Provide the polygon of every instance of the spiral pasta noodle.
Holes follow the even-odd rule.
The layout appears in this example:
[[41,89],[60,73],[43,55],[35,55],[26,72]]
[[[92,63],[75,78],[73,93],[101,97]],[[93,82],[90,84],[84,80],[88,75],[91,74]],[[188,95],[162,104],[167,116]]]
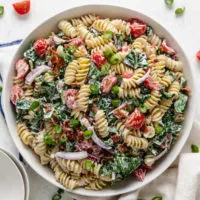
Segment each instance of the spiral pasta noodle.
[[113,25],[118,31],[118,32],[123,34],[124,35],[129,35],[130,33],[130,23],[127,22],[121,19],[114,19],[116,20],[112,20],[111,22]]
[[148,145],[148,141],[144,138],[141,138],[130,135],[128,135],[124,138],[124,142],[128,145],[126,146],[138,149],[147,149],[149,144]]
[[141,96],[140,92],[140,88],[125,89],[120,87],[119,89],[118,96],[119,98],[134,97],[140,98]]
[[76,49],[74,53],[74,56],[77,58],[84,57],[88,56],[88,53],[85,47],[85,46],[82,45]]
[[145,47],[146,47],[147,41],[147,40],[146,36],[141,36],[137,38],[136,38],[133,43],[132,47],[134,48],[137,53],[142,53],[143,52]]
[[82,85],[85,81],[86,78],[89,71],[90,64],[90,60],[87,58],[82,57],[78,59],[79,68],[78,68],[75,76],[76,82],[77,84]]
[[99,20],[95,20],[92,26],[98,31],[101,32],[105,32],[103,31],[109,30],[113,32],[114,33],[118,33],[117,29],[113,25],[109,19],[97,19]]
[[86,44],[88,48],[96,48],[96,47],[108,44],[110,41],[110,39],[105,39],[101,36],[99,36],[94,38],[88,39],[86,40]]
[[178,81],[174,81],[170,86],[168,90],[168,93],[172,94],[176,97],[174,98],[178,98],[180,89],[180,83]]
[[64,79],[65,84],[68,84],[69,85],[75,82],[76,80],[76,75],[77,71],[79,68],[79,64],[77,60],[74,60],[70,62],[66,68],[65,72]]
[[125,63],[118,63],[120,64],[112,65],[111,64],[111,69],[110,69],[112,74],[113,71],[115,74],[121,74],[119,75],[125,74],[129,74],[133,73],[133,69],[132,69],[124,64]]
[[96,52],[102,53],[108,50],[109,50],[114,53],[118,51],[117,50],[113,43],[111,41],[110,43],[103,45],[97,47],[91,50],[93,51],[90,52],[94,53],[98,53]]
[[159,91],[154,90],[154,91],[151,92],[151,97],[146,100],[145,99],[144,105],[148,110],[152,110],[158,103],[160,100],[161,95]]
[[183,63],[180,61],[172,60],[174,59],[170,58],[166,57],[166,68],[167,68],[175,72],[181,72],[183,69]]
[[76,37],[77,35],[78,37],[78,32],[76,28],[72,26],[72,25],[69,21],[65,20],[63,20],[59,22],[58,27],[58,28],[64,32],[65,34],[66,35],[72,38]]
[[97,16],[96,18],[95,14],[87,14],[89,15],[85,15],[78,18],[75,18],[71,19],[71,22],[73,26],[79,26],[77,25],[82,24],[86,26],[89,26],[96,20]]
[[162,42],[160,38],[155,34],[151,35],[153,36],[148,37],[148,41],[153,45],[157,47],[159,47],[160,46]]
[[32,144],[34,137],[32,133],[28,130],[27,126],[23,123],[17,123],[17,133],[20,138],[21,138],[22,142],[26,145],[32,146]]
[[78,95],[78,99],[77,101],[78,105],[78,109],[81,111],[86,112],[88,107],[88,102],[90,94],[91,94],[90,87],[89,85],[82,85],[79,91]]
[[101,137],[103,138],[107,137],[109,133],[108,130],[108,124],[105,114],[103,110],[98,110],[96,114],[95,115],[95,127]]
[[77,26],[78,35],[84,40],[89,40],[93,38],[93,34],[87,29],[87,27],[81,24]]

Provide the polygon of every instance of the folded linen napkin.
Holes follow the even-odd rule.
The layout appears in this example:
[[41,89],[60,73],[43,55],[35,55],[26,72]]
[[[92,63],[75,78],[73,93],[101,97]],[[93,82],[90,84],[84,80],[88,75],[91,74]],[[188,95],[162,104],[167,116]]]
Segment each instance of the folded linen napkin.
[[[183,154],[180,159],[179,168],[170,168],[155,180],[140,190],[135,192],[109,198],[91,198],[65,193],[62,199],[68,200],[72,200],[74,198],[81,200],[91,200],[95,199],[100,200],[138,200],[136,199],[150,200],[156,196],[162,196],[164,200],[194,200],[199,195],[196,188],[200,186],[198,180],[200,179],[198,167],[200,163],[200,158],[199,154]],[[47,200],[51,199],[53,193],[57,190],[56,187],[52,185],[43,179],[39,176],[27,165],[26,168],[29,176],[30,182],[31,193],[30,199],[33,200],[40,199]],[[13,143],[10,137],[4,120],[2,116],[0,116],[0,136],[1,134],[0,146],[17,155],[19,154]],[[200,123],[196,121],[193,127],[192,132],[186,144],[183,149],[183,153],[192,151],[190,149],[191,144],[193,143],[200,146]],[[0,68],[4,68],[8,67],[11,58],[16,50],[17,46],[11,46],[13,47],[0,48]],[[173,166],[176,167],[178,164],[178,158]],[[178,173],[178,179],[176,178]]]

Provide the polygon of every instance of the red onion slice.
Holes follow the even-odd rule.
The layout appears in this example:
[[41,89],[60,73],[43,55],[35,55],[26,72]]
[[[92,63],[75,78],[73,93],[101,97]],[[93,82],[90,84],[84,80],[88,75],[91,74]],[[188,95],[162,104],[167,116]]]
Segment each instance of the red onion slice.
[[34,81],[36,77],[40,75],[44,72],[51,70],[51,68],[46,65],[42,65],[40,66],[39,66],[34,69],[26,76],[25,81],[26,84],[31,85],[33,81]]
[[55,153],[55,157],[61,158],[69,160],[80,160],[84,159],[88,157],[88,153],[86,151],[82,151],[80,152],[59,152]]
[[145,79],[149,76],[150,72],[150,70],[148,70],[146,74],[141,78],[136,81],[137,86],[138,85],[142,83],[142,81],[143,83]]

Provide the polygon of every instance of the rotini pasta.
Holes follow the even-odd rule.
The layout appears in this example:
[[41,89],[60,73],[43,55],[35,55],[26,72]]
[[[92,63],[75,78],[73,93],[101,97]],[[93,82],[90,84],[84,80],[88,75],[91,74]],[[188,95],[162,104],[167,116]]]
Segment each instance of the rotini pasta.
[[78,37],[78,32],[76,28],[72,26],[72,25],[69,21],[65,20],[63,20],[59,22],[58,27],[59,29],[63,31],[66,35],[72,38],[76,37],[77,35]]

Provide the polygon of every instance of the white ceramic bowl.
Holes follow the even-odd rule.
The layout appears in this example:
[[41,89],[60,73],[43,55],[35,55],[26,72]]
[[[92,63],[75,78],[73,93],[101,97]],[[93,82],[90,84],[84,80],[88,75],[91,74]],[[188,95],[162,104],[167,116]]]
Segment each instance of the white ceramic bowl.
[[12,137],[17,147],[25,159],[34,170],[41,176],[53,184],[59,187],[62,187],[55,179],[51,170],[47,167],[42,166],[39,161],[37,157],[29,148],[22,144],[17,134],[14,109],[9,100],[10,94],[10,89],[12,85],[12,78],[14,74],[14,65],[15,61],[19,58],[27,47],[30,41],[34,39],[47,36],[50,32],[57,29],[57,25],[60,20],[66,18],[71,18],[80,16],[84,14],[91,13],[95,13],[104,17],[115,18],[122,18],[126,19],[133,17],[141,19],[148,24],[152,26],[157,34],[162,37],[167,38],[167,40],[170,44],[178,53],[178,55],[184,64],[184,72],[187,76],[188,82],[189,87],[193,90],[193,92],[189,100],[188,106],[185,115],[185,120],[183,132],[179,139],[174,146],[166,156],[155,165],[153,170],[147,174],[146,179],[142,182],[138,182],[134,180],[134,178],[130,177],[125,180],[110,187],[101,191],[90,191],[83,189],[75,189],[72,193],[88,196],[105,197],[121,194],[136,190],[145,185],[154,179],[166,170],[169,166],[179,154],[187,139],[189,135],[192,125],[194,117],[195,111],[195,96],[196,94],[194,86],[194,78],[192,70],[190,66],[187,58],[183,50],[176,41],[170,33],[161,25],[151,18],[133,10],[115,6],[109,5],[87,5],[85,6],[77,7],[65,11],[47,20],[30,33],[24,40],[13,58],[11,65],[9,67],[7,75],[4,78],[4,82],[3,99],[3,107],[5,114],[6,120]]

